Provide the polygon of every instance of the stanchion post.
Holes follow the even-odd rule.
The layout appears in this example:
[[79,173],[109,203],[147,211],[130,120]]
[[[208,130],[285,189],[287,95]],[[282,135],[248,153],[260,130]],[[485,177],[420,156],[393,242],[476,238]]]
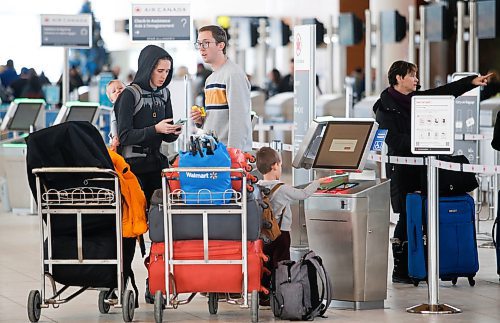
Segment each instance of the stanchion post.
[[428,268],[427,272],[428,286],[428,303],[414,306],[407,309],[408,313],[429,314],[447,314],[460,313],[461,310],[446,304],[439,304],[439,202],[438,173],[436,165],[435,167],[436,156],[429,156],[427,159],[427,182],[428,193],[427,200],[428,204],[427,235],[428,259]]
[[428,279],[429,305],[431,309],[436,308],[436,310],[439,303],[439,253],[439,223],[438,219],[439,213],[439,191],[437,187],[438,179],[438,173],[434,163],[436,159],[435,156],[429,156],[427,169],[428,171],[427,177],[428,181],[428,185],[427,189],[428,193],[428,230],[427,234],[428,240]]

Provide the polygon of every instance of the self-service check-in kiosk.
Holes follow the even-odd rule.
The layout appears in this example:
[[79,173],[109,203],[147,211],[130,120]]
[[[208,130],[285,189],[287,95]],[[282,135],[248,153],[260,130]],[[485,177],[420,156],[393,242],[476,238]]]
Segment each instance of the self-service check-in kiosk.
[[45,122],[44,117],[44,111],[45,101],[41,99],[16,99],[11,104],[8,109],[0,127],[0,131],[6,131],[13,134],[12,138],[0,142],[0,177],[5,177],[7,185],[7,191],[8,205],[14,210],[28,210],[33,207],[31,201],[31,192],[29,188],[26,173],[26,145],[24,139],[28,133],[38,129],[43,128]]
[[54,125],[59,124],[63,122],[70,121],[87,121],[93,124],[97,122],[100,110],[100,107],[98,103],[87,102],[71,101],[62,106],[55,120]]
[[[387,293],[387,280],[390,204],[389,180],[347,180],[335,186],[323,186],[311,197],[304,202],[304,208],[309,248],[321,256],[325,267],[330,274],[333,288],[332,306],[359,309],[383,308]],[[332,169],[351,171],[362,170],[370,150],[378,125],[373,119],[339,119],[331,117],[322,117],[314,120],[298,150],[292,165],[297,168]]]

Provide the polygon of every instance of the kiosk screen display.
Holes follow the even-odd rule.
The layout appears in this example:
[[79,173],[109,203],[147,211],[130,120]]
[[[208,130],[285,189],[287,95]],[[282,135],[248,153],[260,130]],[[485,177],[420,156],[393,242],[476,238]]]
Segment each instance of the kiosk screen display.
[[97,107],[89,106],[72,106],[69,110],[66,120],[67,121],[87,121],[92,123],[95,114],[97,110]]
[[9,130],[18,131],[30,131],[30,126],[34,125],[40,111],[42,104],[40,103],[19,103],[8,128]]
[[359,169],[362,157],[369,143],[370,136],[373,126],[373,122],[341,122],[329,121],[325,128],[322,139],[315,160],[313,164],[313,168],[333,168],[351,170]]

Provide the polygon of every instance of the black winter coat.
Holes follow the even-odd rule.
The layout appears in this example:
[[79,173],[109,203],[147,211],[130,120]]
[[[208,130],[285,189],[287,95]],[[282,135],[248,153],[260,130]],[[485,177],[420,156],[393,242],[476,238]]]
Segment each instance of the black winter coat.
[[[380,96],[373,108],[380,129],[387,129],[388,131],[385,141],[388,147],[388,156],[413,156],[411,152],[411,110],[399,106],[389,93],[386,88]],[[402,209],[404,205],[403,200],[408,193],[421,190],[421,175],[424,170],[422,166],[416,166],[392,164],[387,164],[387,175],[391,180],[391,200],[394,212],[398,213],[405,212]],[[432,89],[424,91],[416,91],[408,94],[409,98],[415,95],[452,95],[457,97],[470,90],[476,87],[471,83],[475,76],[469,76],[454,82]]]
[[121,153],[125,146],[132,146],[139,153],[147,154],[147,157],[138,157],[130,158],[124,156],[131,167],[132,171],[136,174],[151,172],[157,172],[167,166],[166,161],[166,157],[160,154],[160,148],[162,141],[169,142],[174,142],[179,136],[172,134],[157,134],[154,126],[163,119],[169,119],[173,118],[173,114],[170,94],[168,91],[168,98],[165,100],[163,92],[172,79],[172,72],[169,73],[163,85],[156,89],[151,88],[150,81],[152,71],[160,59],[168,59],[171,63],[171,71],[173,68],[173,59],[165,50],[157,46],[149,45],[142,50],[138,60],[138,70],[132,83],[139,85],[142,90],[143,103],[141,108],[135,115],[136,104],[133,93],[128,86],[119,97],[114,108],[117,119],[117,123],[120,145],[117,152]]

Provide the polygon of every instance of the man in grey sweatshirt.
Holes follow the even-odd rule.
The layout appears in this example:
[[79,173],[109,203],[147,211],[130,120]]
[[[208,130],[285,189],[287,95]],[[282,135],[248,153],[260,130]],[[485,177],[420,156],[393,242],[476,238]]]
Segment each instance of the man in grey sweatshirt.
[[215,25],[211,25],[200,28],[195,46],[199,50],[204,62],[212,66],[213,72],[207,79],[205,83],[205,101],[206,117],[198,110],[191,111],[191,116],[197,127],[202,128],[205,132],[214,131],[220,141],[230,147],[248,151],[252,149],[251,103],[250,94],[250,84],[243,70],[226,56],[227,36],[223,28]]

